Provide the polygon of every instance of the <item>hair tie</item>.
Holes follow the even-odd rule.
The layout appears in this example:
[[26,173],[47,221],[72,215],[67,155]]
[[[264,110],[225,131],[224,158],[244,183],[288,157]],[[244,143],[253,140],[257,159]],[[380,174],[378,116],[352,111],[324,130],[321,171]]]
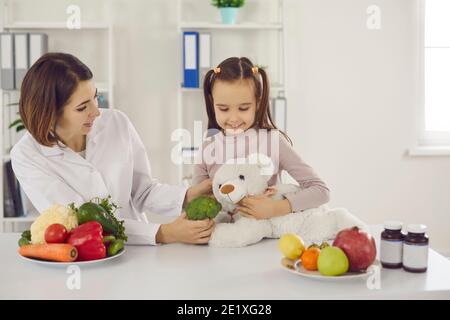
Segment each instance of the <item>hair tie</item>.
[[253,74],[257,74],[259,69],[257,68],[259,67],[256,66],[252,67],[252,70]]
[[220,67],[217,67],[213,69],[214,73],[216,74],[220,73],[221,69]]

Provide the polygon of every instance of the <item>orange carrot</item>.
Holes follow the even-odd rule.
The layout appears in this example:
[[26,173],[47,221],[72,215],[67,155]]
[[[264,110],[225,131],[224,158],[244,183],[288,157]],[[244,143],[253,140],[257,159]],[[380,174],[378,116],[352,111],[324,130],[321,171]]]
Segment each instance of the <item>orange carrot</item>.
[[53,244],[32,244],[23,246],[19,248],[18,252],[23,256],[31,258],[35,258],[45,260],[61,262],[71,262],[75,261],[78,255],[77,249],[73,245],[62,243],[57,243]]

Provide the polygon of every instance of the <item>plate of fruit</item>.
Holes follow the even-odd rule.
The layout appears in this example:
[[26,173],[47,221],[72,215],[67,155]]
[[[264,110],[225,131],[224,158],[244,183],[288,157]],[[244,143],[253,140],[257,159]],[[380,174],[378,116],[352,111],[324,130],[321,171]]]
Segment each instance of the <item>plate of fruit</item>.
[[314,243],[306,247],[302,238],[298,235],[291,233],[284,234],[280,239],[278,243],[278,248],[284,256],[281,261],[283,269],[295,274],[303,277],[327,281],[335,281],[348,280],[358,278],[365,278],[373,274],[374,270],[373,266],[379,265],[376,259],[376,245],[373,237],[369,234],[355,227],[339,231],[331,245],[327,242],[323,242],[319,245]]
[[115,259],[122,255],[125,251],[124,245],[127,240],[123,221],[116,220],[114,213],[118,207],[107,198],[102,199],[96,198],[83,204],[78,208],[71,204],[69,206],[55,205],[43,212],[33,223],[30,229],[23,232],[18,242],[19,246],[18,253],[25,260],[41,264],[54,266],[77,265],[96,264]]

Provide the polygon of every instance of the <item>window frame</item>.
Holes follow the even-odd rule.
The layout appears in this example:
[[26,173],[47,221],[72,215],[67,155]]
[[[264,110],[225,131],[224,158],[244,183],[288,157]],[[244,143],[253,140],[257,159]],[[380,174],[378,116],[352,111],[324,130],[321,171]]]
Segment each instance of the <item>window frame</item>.
[[413,146],[410,151],[414,155],[450,155],[450,132],[446,131],[425,131],[425,125],[426,121],[425,116],[426,109],[425,100],[425,53],[426,49],[425,42],[425,30],[426,0],[418,0],[418,31],[417,29],[418,60],[417,64],[418,68],[417,95],[417,104],[415,120],[415,132]]

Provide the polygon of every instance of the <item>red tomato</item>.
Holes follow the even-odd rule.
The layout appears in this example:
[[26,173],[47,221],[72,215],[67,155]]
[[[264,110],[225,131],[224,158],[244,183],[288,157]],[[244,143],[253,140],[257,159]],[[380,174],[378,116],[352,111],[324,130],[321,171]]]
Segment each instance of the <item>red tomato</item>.
[[61,224],[53,224],[49,226],[48,226],[45,232],[45,241],[48,243],[64,243],[65,240],[67,236],[67,229]]

